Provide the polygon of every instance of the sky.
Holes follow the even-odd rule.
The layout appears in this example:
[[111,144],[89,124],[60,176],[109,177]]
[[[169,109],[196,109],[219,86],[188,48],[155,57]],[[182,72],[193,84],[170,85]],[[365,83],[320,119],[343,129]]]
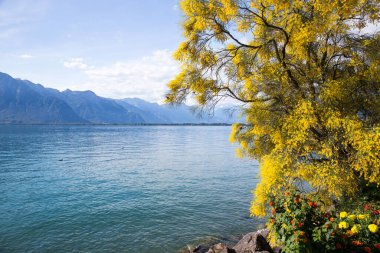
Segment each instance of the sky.
[[[24,79],[60,90],[91,90],[101,96],[115,98],[139,97],[148,101],[162,103],[164,96],[168,89],[166,85],[179,71],[179,63],[172,60],[172,53],[183,39],[181,27],[182,14],[178,6],[178,0],[0,0],[0,72],[4,72],[16,78]],[[379,25],[370,27],[369,30],[379,29]]]
[[179,70],[179,64],[172,59],[172,53],[183,39],[181,28],[182,15],[178,7],[178,0],[34,0],[0,0],[0,71],[9,74],[15,78],[26,79],[44,86],[63,90],[67,89],[76,90],[91,90],[101,96],[115,98],[138,97],[153,102],[162,102],[164,95],[167,90],[166,84],[172,79]]

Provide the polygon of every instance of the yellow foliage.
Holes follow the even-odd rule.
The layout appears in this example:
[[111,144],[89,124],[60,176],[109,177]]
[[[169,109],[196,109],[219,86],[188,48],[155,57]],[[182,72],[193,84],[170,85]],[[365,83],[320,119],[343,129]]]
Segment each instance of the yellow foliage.
[[260,181],[255,190],[251,210],[252,215],[266,215],[267,195],[280,193],[285,187],[295,187],[305,184],[327,203],[333,199],[353,196],[366,184],[380,184],[380,32],[364,35],[353,34],[352,30],[364,28],[369,22],[379,22],[380,4],[378,0],[316,0],[312,1],[244,0],[181,0],[181,8],[184,14],[183,29],[186,40],[180,44],[173,57],[182,63],[182,70],[168,85],[170,90],[165,101],[179,104],[192,95],[201,106],[213,104],[223,97],[229,97],[244,103],[243,111],[246,117],[246,124],[233,124],[230,141],[239,143],[238,156],[246,155],[260,161]]

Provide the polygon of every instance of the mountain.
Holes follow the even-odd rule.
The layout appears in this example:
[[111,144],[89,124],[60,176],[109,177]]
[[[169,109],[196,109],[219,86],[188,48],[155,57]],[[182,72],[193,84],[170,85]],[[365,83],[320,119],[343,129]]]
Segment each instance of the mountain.
[[160,105],[156,103],[151,103],[141,99],[137,98],[126,98],[118,101],[121,105],[125,104],[132,105],[149,114],[146,115],[142,114],[142,116],[150,122],[155,123],[165,123],[172,124],[191,123],[195,124],[206,123],[233,123],[239,121],[237,118],[236,113],[231,116],[222,108],[216,109],[213,115],[209,115],[206,113],[201,114],[197,111],[195,107],[184,105],[178,105],[174,106],[170,105]]
[[141,123],[146,121],[140,116],[140,114],[129,110],[111,99],[100,97],[91,91],[83,91],[85,92],[77,91],[66,90],[63,92],[59,94],[61,94],[60,98],[68,103],[79,116],[84,119],[90,122],[95,123],[114,123],[118,124],[133,123]]
[[73,110],[66,102],[51,96],[45,96],[37,92],[30,86],[28,82],[12,78],[12,77],[6,74],[0,73],[0,122],[3,123],[86,123],[88,122],[76,114]]
[[236,117],[230,117],[220,109],[216,110],[213,118],[205,114],[201,117],[193,112],[194,108],[186,105],[172,106],[152,103],[136,98],[114,99],[106,98],[98,96],[92,91],[76,91],[66,90],[62,92],[58,90],[50,88],[46,88],[40,84],[36,84],[26,80],[15,79],[8,75],[0,72],[0,123],[41,124],[57,124],[66,123],[89,124],[93,123],[98,124],[159,124],[208,123],[229,123],[236,122]]

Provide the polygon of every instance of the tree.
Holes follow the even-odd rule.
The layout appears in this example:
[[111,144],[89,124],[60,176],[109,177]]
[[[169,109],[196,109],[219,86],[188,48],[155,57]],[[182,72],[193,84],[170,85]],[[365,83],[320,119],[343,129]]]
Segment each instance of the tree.
[[369,185],[380,186],[380,32],[364,32],[360,30],[379,21],[379,0],[188,0],[181,0],[181,7],[184,13],[183,30],[186,41],[180,44],[174,56],[182,65],[182,71],[168,84],[170,91],[167,95],[167,102],[180,103],[192,95],[201,106],[215,105],[220,99],[227,97],[242,102],[247,124],[234,124],[230,139],[240,143],[239,152],[259,160],[261,180],[254,191],[255,195],[251,210],[252,215],[264,215],[269,194],[279,194],[287,187],[301,187],[306,185],[326,201],[353,196]]

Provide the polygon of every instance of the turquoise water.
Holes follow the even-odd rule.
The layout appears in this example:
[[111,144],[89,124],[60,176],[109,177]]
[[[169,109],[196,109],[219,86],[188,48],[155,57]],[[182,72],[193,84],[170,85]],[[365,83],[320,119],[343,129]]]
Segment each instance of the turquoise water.
[[233,240],[242,234],[257,228],[259,221],[249,218],[250,192],[257,182],[258,164],[254,161],[235,158],[234,146],[227,141],[230,127],[214,126],[0,126],[0,252],[159,252],[177,252],[187,245],[193,245],[212,240]]

